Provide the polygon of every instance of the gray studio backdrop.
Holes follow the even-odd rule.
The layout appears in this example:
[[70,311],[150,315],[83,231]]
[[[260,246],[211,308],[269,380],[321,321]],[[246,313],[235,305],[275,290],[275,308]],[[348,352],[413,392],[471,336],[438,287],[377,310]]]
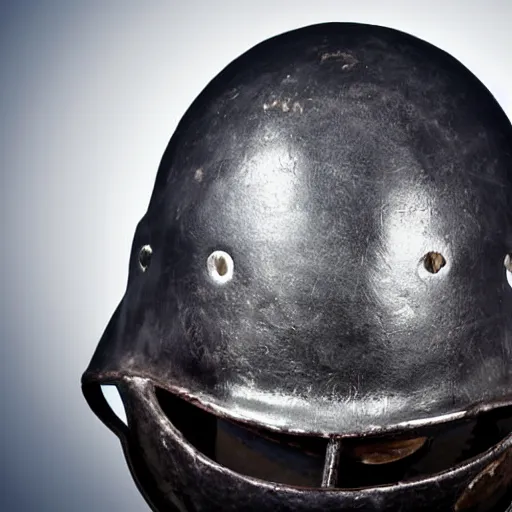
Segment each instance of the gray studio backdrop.
[[235,57],[263,39],[300,26],[325,21],[362,21],[398,28],[422,37],[455,55],[482,79],[508,112],[512,114],[512,35],[510,28],[512,1],[476,1],[291,1],[213,2],[188,0],[171,2],[104,1],[17,1],[0,3],[0,106],[1,307],[0,511],[5,512],[141,512],[148,509],[132,482],[117,440],[91,413],[81,396],[79,379],[125,287],[132,234],[147,205],[161,155],[182,114],[208,81]]

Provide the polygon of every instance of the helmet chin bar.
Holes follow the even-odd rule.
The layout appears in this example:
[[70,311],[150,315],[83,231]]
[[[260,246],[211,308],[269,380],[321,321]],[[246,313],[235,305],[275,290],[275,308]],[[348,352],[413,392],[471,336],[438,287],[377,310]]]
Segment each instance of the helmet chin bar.
[[[174,424],[168,412],[163,410],[156,388],[150,380],[136,377],[124,377],[117,384],[126,409],[129,424],[126,428],[109,409],[97,385],[84,384],[84,393],[93,410],[120,437],[134,480],[154,511],[170,510],[187,511],[203,510],[220,511],[239,510],[240,503],[245,503],[244,510],[254,511],[275,509],[281,511],[363,510],[368,511],[401,510],[504,511],[511,498],[507,496],[512,478],[512,435],[509,434],[484,452],[448,469],[428,476],[422,475],[414,479],[366,487],[340,488],[339,470],[346,440],[349,444],[359,441],[333,438],[326,442],[320,487],[310,487],[271,482],[241,474],[220,464],[195,447]],[[194,485],[195,492],[183,497],[181,490]],[[407,453],[403,460],[410,459]]]
[[342,447],[341,440],[333,438],[329,442],[327,447],[322,477],[322,487],[333,488],[337,486],[338,480],[338,469]]

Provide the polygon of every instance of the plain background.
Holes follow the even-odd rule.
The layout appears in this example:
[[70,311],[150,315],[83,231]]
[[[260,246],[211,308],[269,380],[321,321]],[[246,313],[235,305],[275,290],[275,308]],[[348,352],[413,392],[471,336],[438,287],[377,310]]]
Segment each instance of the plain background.
[[376,1],[196,1],[17,1],[0,3],[0,88],[1,236],[0,469],[0,509],[4,512],[142,512],[148,509],[132,481],[116,437],[91,413],[82,397],[79,382],[105,326],[124,291],[132,234],[147,206],[160,158],[181,116],[203,87],[229,62],[258,42],[289,29],[325,21],[360,21],[406,30],[443,48],[467,65],[490,88],[510,117],[512,113],[512,32],[510,28],[512,2],[508,0]]

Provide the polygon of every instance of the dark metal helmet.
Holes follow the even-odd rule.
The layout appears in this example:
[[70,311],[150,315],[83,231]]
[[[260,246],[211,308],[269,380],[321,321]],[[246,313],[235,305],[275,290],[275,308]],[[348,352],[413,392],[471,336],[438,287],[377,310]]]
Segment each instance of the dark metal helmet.
[[[421,511],[504,510],[511,501],[512,459],[512,125],[489,91],[457,60],[430,44],[395,30],[360,24],[332,23],[295,30],[263,42],[234,61],[209,84],[183,117],[162,159],[149,207],[135,233],[126,293],[111,320],[83,378],[83,392],[93,410],[120,437],[133,477],[150,505],[158,511]],[[100,384],[116,384],[127,410],[127,427],[111,412],[101,393]]]

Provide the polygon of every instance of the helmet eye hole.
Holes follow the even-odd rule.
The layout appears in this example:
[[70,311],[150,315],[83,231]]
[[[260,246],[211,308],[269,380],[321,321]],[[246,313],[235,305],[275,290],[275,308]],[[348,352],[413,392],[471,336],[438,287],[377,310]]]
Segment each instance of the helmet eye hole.
[[144,245],[140,250],[139,255],[139,259],[138,257],[140,269],[144,272],[147,270],[151,262],[152,253],[152,249],[150,245]]
[[229,254],[223,251],[215,251],[208,257],[207,264],[207,269],[210,276],[215,282],[221,283],[225,283],[232,279],[233,276],[234,266],[233,260]]
[[446,264],[446,260],[442,254],[438,252],[428,252],[424,257],[424,265],[426,270],[430,273],[435,274],[439,272]]
[[[338,489],[365,489],[428,478],[454,468],[484,453],[507,437],[512,431],[512,407],[504,407],[480,415],[475,418],[467,418],[451,423],[429,427],[402,435],[395,433],[376,437],[332,438],[340,441],[339,455],[332,466],[337,475],[331,484],[323,486]],[[188,442],[204,455],[221,466],[237,473],[269,482],[314,489],[322,487],[328,452],[328,440],[314,435],[300,435],[268,430],[264,427],[243,423],[216,415],[162,388],[155,387],[156,396],[163,413]]]

